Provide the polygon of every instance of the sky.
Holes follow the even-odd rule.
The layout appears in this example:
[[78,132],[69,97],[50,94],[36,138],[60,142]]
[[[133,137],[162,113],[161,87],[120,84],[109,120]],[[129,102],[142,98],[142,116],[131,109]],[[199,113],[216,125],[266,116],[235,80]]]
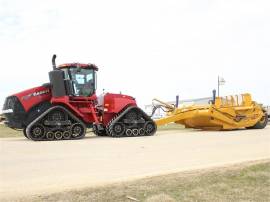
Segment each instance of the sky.
[[96,0],[48,0],[44,1],[30,0],[0,0],[0,106],[2,106],[5,98],[9,95],[48,82],[48,73],[51,69],[51,58],[53,54],[57,54],[56,64],[72,62],[93,63],[99,67],[98,76],[98,95],[102,93],[103,89],[107,92],[128,94],[134,96],[140,105],[149,104],[155,97],[165,101],[174,100],[177,94],[183,99],[210,97],[212,90],[217,88],[217,79],[220,74],[227,82],[219,89],[222,96],[250,92],[255,100],[266,105],[270,105],[270,11],[270,0],[162,0],[116,0],[112,1]]

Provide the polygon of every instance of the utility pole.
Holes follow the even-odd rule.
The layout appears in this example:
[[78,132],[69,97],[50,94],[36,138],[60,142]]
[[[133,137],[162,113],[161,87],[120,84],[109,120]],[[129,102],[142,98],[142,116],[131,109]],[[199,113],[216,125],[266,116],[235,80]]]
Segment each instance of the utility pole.
[[219,76],[218,77],[218,98],[219,96],[219,89],[220,85]]

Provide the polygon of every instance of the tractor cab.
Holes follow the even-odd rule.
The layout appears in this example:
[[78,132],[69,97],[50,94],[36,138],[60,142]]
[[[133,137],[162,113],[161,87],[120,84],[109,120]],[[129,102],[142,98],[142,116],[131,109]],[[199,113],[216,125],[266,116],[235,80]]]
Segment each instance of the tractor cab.
[[60,65],[56,67],[55,62],[55,58],[54,56],[52,61],[53,65],[53,71],[49,72],[50,82],[52,90],[53,97],[72,96],[89,97],[95,94],[96,88],[96,83],[97,81],[96,76],[96,72],[98,69],[96,65],[92,64],[70,63]]
[[96,87],[96,80],[97,82],[96,75],[97,68],[94,64],[90,64],[70,63],[72,64],[65,64],[58,66],[58,69],[61,69],[64,73],[64,79],[69,81],[71,84],[72,91],[73,96],[81,96],[86,97],[90,96],[95,93]]

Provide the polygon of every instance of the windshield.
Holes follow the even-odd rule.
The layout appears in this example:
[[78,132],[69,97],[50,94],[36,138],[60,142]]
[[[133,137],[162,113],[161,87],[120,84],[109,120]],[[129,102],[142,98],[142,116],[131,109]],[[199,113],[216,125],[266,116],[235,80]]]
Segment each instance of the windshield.
[[92,95],[95,91],[95,74],[93,69],[72,68],[71,68],[70,69],[70,74],[69,74],[71,78],[70,79],[72,80],[74,91],[74,95],[79,96],[88,96]]

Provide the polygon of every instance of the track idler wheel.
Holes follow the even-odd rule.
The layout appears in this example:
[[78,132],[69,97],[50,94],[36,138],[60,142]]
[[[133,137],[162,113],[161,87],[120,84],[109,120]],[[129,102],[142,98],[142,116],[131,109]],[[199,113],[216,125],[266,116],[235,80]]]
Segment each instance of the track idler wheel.
[[124,134],[125,130],[125,125],[122,123],[116,123],[112,126],[111,131],[112,129],[112,136],[115,137],[120,137]]
[[43,126],[41,125],[34,125],[30,130],[29,134],[26,136],[30,139],[36,141],[42,140],[44,138],[45,134],[45,130]]
[[73,124],[71,128],[72,133],[71,135],[72,137],[77,139],[80,138],[84,137],[85,133],[85,131],[83,125],[79,123],[75,123],[77,124]]
[[145,133],[145,134],[149,136],[154,134],[156,130],[156,126],[154,122],[150,121],[149,121],[147,122],[146,122],[144,127]]

